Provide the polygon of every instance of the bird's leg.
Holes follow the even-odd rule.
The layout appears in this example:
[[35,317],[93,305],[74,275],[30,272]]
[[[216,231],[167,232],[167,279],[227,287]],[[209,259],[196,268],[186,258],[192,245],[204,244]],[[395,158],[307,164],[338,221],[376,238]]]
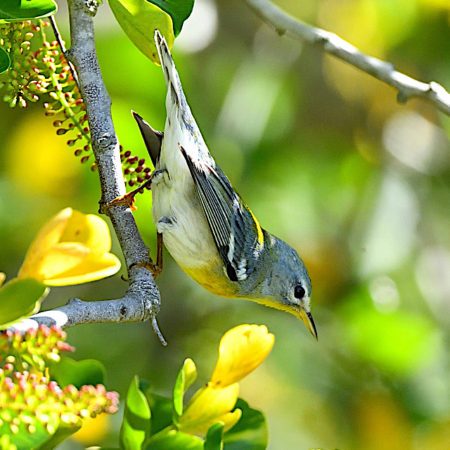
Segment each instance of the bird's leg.
[[143,189],[147,188],[151,188],[151,185],[159,183],[164,177],[165,172],[168,174],[166,169],[154,170],[150,175],[150,178],[141,185],[135,189],[131,191],[120,197],[118,197],[111,201],[106,203],[101,204],[100,212],[103,212],[105,208],[108,208],[112,206],[116,206],[125,205],[129,207],[133,210],[135,210],[134,203],[135,197],[139,192],[143,192]]
[[129,207],[133,210],[136,210],[136,207],[134,206],[135,196],[140,192],[142,193],[145,188],[151,188],[152,180],[152,176],[141,185],[135,189],[131,191],[120,197],[118,197],[111,201],[106,203],[101,206],[101,210],[108,208],[112,206],[116,206],[125,205]]
[[134,264],[139,267],[144,267],[148,269],[153,275],[155,279],[161,274],[163,267],[163,234],[158,232],[157,235],[157,248],[156,265],[150,256],[150,254],[147,260]]

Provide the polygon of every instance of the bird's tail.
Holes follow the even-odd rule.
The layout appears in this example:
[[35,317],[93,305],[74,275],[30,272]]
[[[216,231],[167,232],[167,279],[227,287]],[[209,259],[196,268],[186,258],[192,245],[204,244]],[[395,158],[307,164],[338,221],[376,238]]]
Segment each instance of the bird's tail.
[[165,39],[157,29],[154,36],[154,37],[160,60],[164,75],[168,90],[173,97],[173,101],[178,105],[182,105],[183,107],[187,104],[179,76],[174,63],[172,56]]
[[191,158],[195,160],[199,159],[199,151],[204,155],[210,154],[208,150],[200,131],[187,102],[176,67],[169,49],[165,40],[157,29],[154,36],[167,86],[166,106],[167,114],[167,120],[164,135],[167,142],[173,140],[174,147],[178,150],[178,146],[182,145]]

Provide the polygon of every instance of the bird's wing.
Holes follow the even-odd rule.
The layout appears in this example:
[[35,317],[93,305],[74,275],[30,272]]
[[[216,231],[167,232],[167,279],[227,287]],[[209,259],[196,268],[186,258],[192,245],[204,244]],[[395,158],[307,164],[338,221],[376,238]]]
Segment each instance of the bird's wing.
[[138,124],[140,131],[145,143],[146,147],[151,159],[154,166],[155,167],[159,159],[161,150],[161,146],[164,134],[163,132],[155,130],[143,119],[140,115],[133,111],[131,111],[133,116]]
[[264,234],[258,222],[249,209],[232,187],[228,179],[218,166],[213,167],[204,163],[196,164],[191,158],[184,148],[180,146],[192,176],[206,217],[214,239],[216,246],[225,266],[228,277],[233,281],[243,281],[252,273],[262,250],[264,242]]

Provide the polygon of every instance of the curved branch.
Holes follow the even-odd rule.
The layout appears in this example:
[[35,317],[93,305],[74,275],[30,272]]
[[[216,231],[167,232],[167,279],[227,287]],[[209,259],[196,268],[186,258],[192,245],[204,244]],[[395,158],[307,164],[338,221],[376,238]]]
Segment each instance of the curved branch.
[[[62,328],[66,328],[77,325],[91,323],[108,323],[131,322],[140,322],[149,319],[148,314],[145,313],[153,308],[150,300],[147,305],[143,301],[142,295],[129,293],[119,299],[97,301],[93,302],[89,302],[76,298],[71,298],[67,304],[61,307],[38,313],[29,318],[15,324],[10,328],[18,331],[23,332],[33,328],[37,328],[41,325],[45,325],[49,327],[54,326]],[[166,342],[160,331],[156,322],[156,316],[151,316],[152,324],[155,331],[162,344],[166,346]]]
[[126,293],[121,299],[92,302],[84,302],[78,299],[71,299],[67,305],[50,311],[41,312],[22,322],[15,324],[11,328],[22,330],[42,324],[66,327],[87,323],[144,321],[151,319],[154,330],[164,345],[165,343],[155,319],[160,307],[160,295],[151,273],[138,264],[149,259],[149,251],[141,237],[130,208],[126,206],[108,207],[107,203],[126,194],[121,167],[119,145],[111,117],[111,101],[103,82],[96,54],[94,32],[92,3],[85,0],[68,0],[70,18],[71,46],[65,53],[66,57],[74,65],[78,78],[78,83],[86,108],[93,149],[100,177],[101,191],[100,212],[105,212],[110,218],[125,258],[130,283]]
[[360,51],[354,46],[333,33],[309,25],[292,17],[281,9],[273,4],[268,0],[244,0],[252,10],[268,24],[273,26],[280,35],[286,33],[312,44],[318,45],[323,50],[352,65],[397,89],[398,93],[397,98],[400,103],[404,103],[411,98],[420,97],[432,102],[437,108],[450,116],[450,93],[442,86],[436,82],[424,83],[395,70],[393,64],[365,54]]

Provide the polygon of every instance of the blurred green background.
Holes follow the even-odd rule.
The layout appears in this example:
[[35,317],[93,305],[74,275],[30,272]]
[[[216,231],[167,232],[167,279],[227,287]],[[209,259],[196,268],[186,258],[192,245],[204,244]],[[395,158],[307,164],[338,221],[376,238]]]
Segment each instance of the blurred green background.
[[[170,345],[162,349],[149,324],[87,325],[68,330],[69,342],[77,348],[75,358],[99,358],[107,368],[107,387],[124,394],[134,373],[150,381],[157,392],[168,395],[179,368],[187,355],[199,366],[200,383],[210,378],[221,334],[240,323],[266,324],[276,337],[274,350],[261,367],[242,383],[241,396],[267,415],[270,449],[447,449],[450,441],[449,317],[450,285],[450,190],[449,119],[423,100],[411,100],[406,106],[397,104],[394,89],[303,43],[279,36],[238,0],[196,0],[195,10],[175,44],[173,52],[189,102],[212,153],[265,228],[289,242],[301,253],[310,271],[313,287],[313,312],[320,339],[316,344],[298,318],[254,304],[218,298],[191,282],[166,253],[164,274],[158,280],[163,303],[158,321]],[[66,205],[90,214],[98,210],[99,186],[97,175],[79,163],[43,113],[42,105],[34,105],[25,110],[11,110],[4,102],[0,106],[0,222],[1,244],[0,267],[10,279],[15,275],[31,240],[44,222]],[[369,54],[394,62],[397,68],[421,80],[435,80],[450,88],[450,8],[447,0],[280,0],[276,2],[296,17],[335,32]],[[156,128],[163,129],[165,88],[161,70],[141,55],[117,25],[106,3],[95,17],[99,61],[112,102],[113,117],[121,145],[144,157],[145,149],[129,111],[134,108]],[[65,303],[71,295],[90,300],[117,297],[127,286],[117,277],[72,288],[54,288],[43,306],[49,308]],[[92,444],[115,444],[121,413],[97,426],[87,441],[66,443],[60,448],[77,449]],[[155,229],[150,215],[151,194],[137,197],[136,220],[147,244],[155,249]],[[67,15],[63,1],[57,17],[64,35],[68,40]],[[120,255],[116,240],[112,249]]]

